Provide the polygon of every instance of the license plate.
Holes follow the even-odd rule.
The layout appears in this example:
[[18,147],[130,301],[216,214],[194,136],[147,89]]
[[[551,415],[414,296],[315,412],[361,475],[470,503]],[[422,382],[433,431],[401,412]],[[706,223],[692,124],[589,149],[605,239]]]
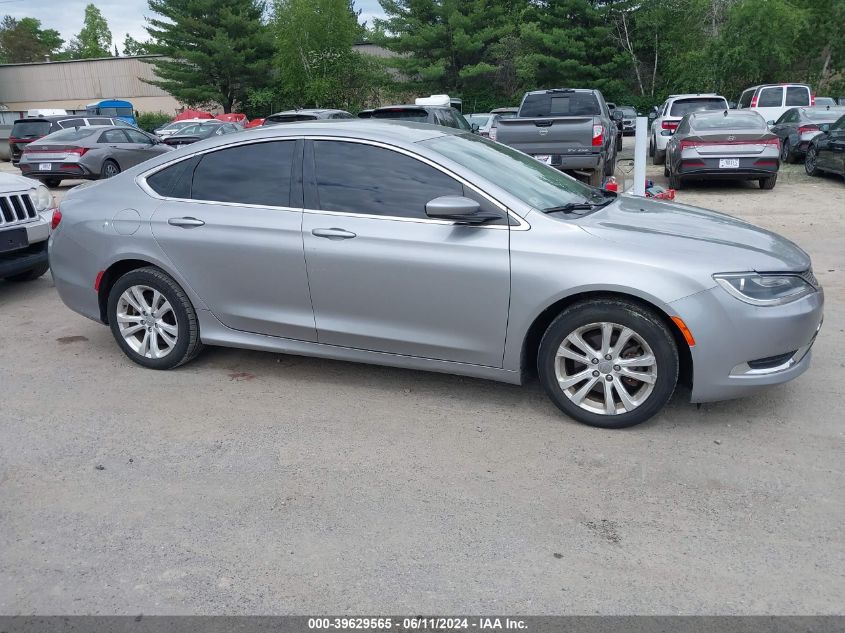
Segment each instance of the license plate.
[[551,159],[552,159],[551,155],[535,155],[534,158],[539,161],[546,164],[551,164]]
[[23,248],[29,245],[26,228],[18,228],[15,229],[0,231],[0,252],[6,252]]
[[50,163],[40,163],[39,166],[39,171],[51,171],[52,169],[52,164]]
[[719,168],[739,168],[739,159],[719,159]]

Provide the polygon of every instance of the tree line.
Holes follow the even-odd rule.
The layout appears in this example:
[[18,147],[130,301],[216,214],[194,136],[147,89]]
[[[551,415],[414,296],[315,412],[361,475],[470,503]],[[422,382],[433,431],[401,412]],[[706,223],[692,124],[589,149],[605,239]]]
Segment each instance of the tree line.
[[[758,83],[797,81],[811,84],[818,95],[845,96],[845,0],[379,0],[385,16],[363,26],[353,0],[149,0],[148,41],[139,43],[127,35],[123,54],[154,53],[158,85],[191,107],[221,104],[226,112],[239,109],[253,116],[291,107],[332,107],[353,110],[430,93],[446,93],[462,98],[467,109],[478,111],[516,103],[526,90],[566,86],[599,88],[609,100],[644,107],[661,102],[667,94],[683,92],[718,92],[734,100],[743,88]],[[0,55],[5,62],[30,57],[73,58],[108,54],[112,36],[94,4],[86,7],[83,30],[66,47],[55,30],[42,30],[38,20],[5,18],[0,28]],[[373,42],[397,54],[391,58],[377,58],[355,52],[354,43]]]

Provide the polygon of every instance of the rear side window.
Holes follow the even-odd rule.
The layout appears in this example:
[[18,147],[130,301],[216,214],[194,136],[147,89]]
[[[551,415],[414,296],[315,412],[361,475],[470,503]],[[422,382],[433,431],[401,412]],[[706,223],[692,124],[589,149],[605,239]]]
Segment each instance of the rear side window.
[[670,116],[681,117],[689,113],[698,111],[715,110],[722,110],[727,109],[727,103],[723,98],[712,97],[708,98],[697,98],[679,99],[674,101],[670,110]]
[[257,143],[228,148],[204,154],[193,174],[191,198],[197,200],[284,207],[290,206],[290,188],[295,140]]
[[403,120],[424,123],[428,123],[428,113],[425,109],[419,108],[390,108],[383,110],[377,110],[373,112],[371,118],[395,120]]
[[810,106],[810,97],[809,90],[803,86],[788,86],[786,89],[786,93],[785,106]]
[[783,87],[771,87],[762,89],[757,103],[757,107],[779,107],[782,105],[783,93]]
[[84,126],[86,125],[85,119],[81,118],[76,118],[70,119],[63,120],[58,123],[61,128],[65,129]]
[[519,112],[521,117],[580,116],[596,116],[601,114],[601,108],[595,95],[591,93],[575,92],[568,93],[562,92],[549,92],[551,93],[530,94],[525,97]]
[[131,143],[144,144],[151,144],[151,139],[144,134],[134,129],[128,129],[124,132],[129,138]]
[[44,136],[49,133],[51,126],[50,121],[20,121],[13,124],[10,136],[18,138],[31,138]]
[[449,195],[464,196],[462,185],[451,177],[418,160],[392,150],[356,143],[333,141],[314,141],[316,183],[319,205],[321,210],[373,215],[414,218],[426,218],[425,205],[434,198]]
[[751,89],[743,92],[739,100],[738,107],[741,109],[745,108],[749,108],[753,97],[754,91],[755,90]]
[[161,196],[185,199],[190,199],[193,173],[202,156],[195,156],[169,166],[146,178],[147,185]]
[[125,144],[129,142],[122,130],[113,129],[104,131],[98,140],[101,143],[110,143]]

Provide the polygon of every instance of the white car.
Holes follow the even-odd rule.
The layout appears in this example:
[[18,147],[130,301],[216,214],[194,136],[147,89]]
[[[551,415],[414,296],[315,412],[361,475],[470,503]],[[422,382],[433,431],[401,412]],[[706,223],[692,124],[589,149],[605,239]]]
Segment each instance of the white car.
[[714,93],[705,93],[703,94],[688,94],[670,95],[664,103],[657,109],[651,125],[649,148],[649,153],[653,158],[653,164],[662,166],[665,162],[666,147],[684,115],[692,112],[704,110],[728,110],[729,106],[725,97]]
[[163,139],[175,135],[185,128],[200,123],[204,123],[209,121],[212,119],[182,119],[184,120],[175,121],[156,129],[154,133],[159,137]]
[[35,279],[46,273],[49,267],[47,247],[54,205],[53,197],[46,186],[34,180],[20,176],[7,173],[0,173],[0,278],[12,281],[26,281]]
[[795,107],[808,107],[814,105],[814,96],[809,86],[802,84],[765,84],[747,88],[741,95],[738,101],[737,109],[752,109],[758,112],[768,122],[775,122],[789,109]]

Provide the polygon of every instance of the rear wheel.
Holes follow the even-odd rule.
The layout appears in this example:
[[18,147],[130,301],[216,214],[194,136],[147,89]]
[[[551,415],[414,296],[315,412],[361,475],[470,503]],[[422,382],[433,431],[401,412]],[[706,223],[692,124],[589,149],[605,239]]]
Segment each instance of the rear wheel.
[[760,188],[766,190],[770,190],[774,188],[776,184],[777,180],[777,175],[770,176],[772,177],[763,178],[759,180],[759,184]]
[[171,369],[192,360],[202,349],[196,312],[186,294],[172,278],[157,268],[149,267],[132,271],[117,280],[109,293],[107,311],[110,328],[119,346],[130,359],[143,366],[154,369]]
[[54,188],[58,187],[61,183],[61,178],[45,178],[43,181],[47,187]]
[[672,395],[677,381],[679,364],[677,347],[671,334],[656,314],[624,300],[604,299],[574,305],[567,309],[550,325],[541,342],[538,357],[538,373],[547,395],[566,414],[582,423],[603,428],[623,428],[644,422],[660,411]]
[[107,159],[103,164],[101,170],[101,178],[110,178],[115,176],[119,174],[121,170],[117,163],[111,159]]
[[654,137],[650,137],[649,148],[649,156],[652,157],[654,156],[655,148],[655,142]]
[[805,158],[805,170],[808,175],[813,176],[819,176],[821,173],[816,164],[817,162],[817,151],[816,147],[811,145],[808,149]]
[[677,190],[681,190],[683,186],[682,178],[670,170],[669,171],[669,188]]
[[604,180],[604,175],[606,162],[602,164],[598,166],[590,173],[588,181],[590,185],[594,187],[601,188]]
[[660,165],[665,163],[666,154],[666,150],[659,150],[656,146],[653,156],[653,165]]
[[780,158],[783,163],[791,163],[795,162],[795,157],[788,139],[784,139],[781,149],[781,153]]

